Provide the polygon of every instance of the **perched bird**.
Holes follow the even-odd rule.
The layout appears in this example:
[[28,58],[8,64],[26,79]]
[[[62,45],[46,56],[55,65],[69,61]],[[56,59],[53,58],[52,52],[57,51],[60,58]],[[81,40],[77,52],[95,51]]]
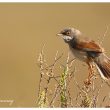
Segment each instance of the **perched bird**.
[[83,35],[79,30],[72,28],[65,28],[67,29],[63,29],[59,34],[58,32],[58,36],[61,36],[64,40],[69,46],[70,50],[71,50],[75,57],[87,63],[90,68],[91,68],[91,62],[95,63],[96,66],[99,72],[103,79],[109,79],[110,77],[110,59],[105,55],[104,50],[99,44],[94,41],[87,38],[83,37]]

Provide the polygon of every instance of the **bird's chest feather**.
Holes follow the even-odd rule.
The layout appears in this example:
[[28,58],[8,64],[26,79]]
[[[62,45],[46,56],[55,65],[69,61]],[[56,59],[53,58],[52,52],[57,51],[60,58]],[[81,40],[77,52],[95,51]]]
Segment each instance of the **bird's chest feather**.
[[88,57],[87,58],[87,53],[83,51],[77,50],[73,48],[70,47],[70,50],[74,56],[80,60],[85,61],[87,61]]

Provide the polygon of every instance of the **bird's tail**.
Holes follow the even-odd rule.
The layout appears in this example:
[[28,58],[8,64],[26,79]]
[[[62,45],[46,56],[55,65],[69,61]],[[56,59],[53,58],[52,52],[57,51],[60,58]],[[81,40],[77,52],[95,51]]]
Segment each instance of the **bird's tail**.
[[109,79],[110,77],[110,59],[104,54],[100,54],[95,60],[96,65],[99,72],[103,79]]

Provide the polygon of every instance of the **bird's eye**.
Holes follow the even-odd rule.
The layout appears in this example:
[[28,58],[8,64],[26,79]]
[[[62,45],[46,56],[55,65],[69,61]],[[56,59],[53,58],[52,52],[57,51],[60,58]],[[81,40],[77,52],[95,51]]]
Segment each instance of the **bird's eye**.
[[70,35],[70,32],[69,31],[65,34]]

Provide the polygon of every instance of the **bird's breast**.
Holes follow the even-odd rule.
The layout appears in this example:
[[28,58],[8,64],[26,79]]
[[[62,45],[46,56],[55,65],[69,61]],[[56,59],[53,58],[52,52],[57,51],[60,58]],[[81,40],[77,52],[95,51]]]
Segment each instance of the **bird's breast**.
[[87,53],[83,51],[78,50],[71,47],[70,46],[70,50],[74,56],[80,60],[85,61],[87,61],[88,57],[87,58]]

